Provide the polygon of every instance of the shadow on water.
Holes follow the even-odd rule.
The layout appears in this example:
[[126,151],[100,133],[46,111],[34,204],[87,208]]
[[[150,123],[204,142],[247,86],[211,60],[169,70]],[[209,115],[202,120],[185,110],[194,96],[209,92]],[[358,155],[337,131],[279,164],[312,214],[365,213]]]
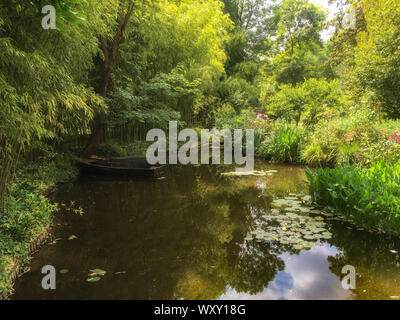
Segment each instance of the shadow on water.
[[[399,241],[353,229],[336,222],[327,222],[333,236],[328,242],[320,242],[312,249],[300,251],[275,242],[245,242],[245,237],[268,212],[273,197],[281,197],[291,193],[305,192],[304,169],[300,167],[269,165],[259,162],[256,169],[279,171],[275,175],[264,177],[223,177],[219,173],[228,169],[222,166],[169,167],[163,179],[156,180],[134,179],[119,179],[97,176],[84,176],[76,183],[62,187],[54,197],[55,201],[69,204],[72,200],[86,212],[81,216],[62,211],[57,217],[54,232],[54,242],[46,246],[33,258],[30,271],[17,281],[13,299],[353,299],[357,298],[376,299],[400,295],[400,257],[393,251],[400,248]],[[341,285],[341,268],[347,264],[354,265],[359,274],[356,291],[345,291]],[[41,286],[41,267],[52,264],[57,270],[57,290],[44,291]],[[107,274],[95,283],[86,282],[90,269],[96,268],[106,270]],[[61,269],[68,269],[67,273],[59,274]],[[72,234],[78,238],[69,241]]]

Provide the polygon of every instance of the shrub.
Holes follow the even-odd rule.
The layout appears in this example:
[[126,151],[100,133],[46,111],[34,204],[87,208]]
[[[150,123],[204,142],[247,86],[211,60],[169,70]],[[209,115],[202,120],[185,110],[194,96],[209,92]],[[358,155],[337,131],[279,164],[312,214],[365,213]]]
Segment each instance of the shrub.
[[[315,166],[319,165],[332,166],[344,163],[371,162],[371,159],[380,159],[384,157],[390,146],[379,148],[380,143],[386,144],[389,138],[388,134],[379,130],[376,124],[364,120],[348,118],[337,118],[329,121],[323,121],[316,126],[312,135],[306,140],[305,145],[301,153],[302,161],[307,164]],[[373,149],[378,148],[379,152]],[[374,154],[379,157],[374,157]]]
[[279,124],[277,127],[261,145],[257,152],[259,156],[269,159],[273,161],[288,162],[300,162],[300,152],[302,143],[304,140],[305,134],[306,132],[304,128],[300,126],[284,124]]
[[216,127],[219,129],[228,129],[232,130],[237,129],[254,129],[254,147],[256,152],[260,148],[262,143],[270,132],[272,131],[274,126],[273,122],[267,119],[263,119],[257,118],[257,112],[251,108],[246,109],[242,110],[240,114],[236,114],[235,110],[229,104],[225,104],[220,110],[216,118]]
[[362,168],[358,166],[353,166],[348,164],[336,167],[335,169],[317,169],[315,173],[309,170],[307,171],[307,175],[309,190],[313,201],[319,205],[332,207],[346,219],[356,225],[365,227],[371,229],[381,230],[400,235],[400,161],[392,165],[381,161],[368,168]]
[[400,121],[391,121],[375,122],[363,117],[349,117],[347,118],[337,118],[330,121],[323,121],[316,126],[312,135],[306,140],[305,145],[301,153],[302,161],[309,165],[318,166],[316,165],[332,166],[344,163],[358,163],[360,162],[368,164],[374,163],[380,160],[384,160],[390,163],[394,163],[400,159],[400,144],[393,140],[392,137],[396,132],[400,132]]
[[96,150],[96,154],[99,156],[107,158],[114,157],[125,157],[127,154],[125,150],[116,142],[112,140],[109,140],[99,145]]

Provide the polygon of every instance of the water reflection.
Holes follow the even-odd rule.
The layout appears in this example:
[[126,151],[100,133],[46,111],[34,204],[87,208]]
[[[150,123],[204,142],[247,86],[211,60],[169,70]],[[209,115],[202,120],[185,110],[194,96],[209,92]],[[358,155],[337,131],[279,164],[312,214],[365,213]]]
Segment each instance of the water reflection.
[[[60,240],[43,248],[33,260],[31,271],[17,281],[15,299],[237,299],[342,299],[364,297],[357,291],[352,293],[341,288],[340,271],[343,264],[352,264],[372,283],[376,283],[378,271],[389,268],[388,274],[392,275],[396,270],[396,258],[388,249],[399,245],[395,242],[359,231],[349,230],[344,226],[332,223],[328,224],[335,236],[329,243],[324,243],[307,251],[298,252],[289,245],[270,243],[246,242],[244,238],[267,212],[273,196],[280,196],[303,191],[304,169],[297,167],[273,166],[257,163],[257,169],[279,170],[277,175],[265,177],[221,177],[219,173],[228,169],[222,166],[180,167],[170,167],[163,180],[117,180],[105,177],[84,177],[76,184],[64,187],[56,194],[56,200],[66,202],[75,201],[85,209],[85,216],[74,216],[68,212],[58,216],[54,234]],[[59,270],[68,268],[69,273],[57,276],[57,291],[45,291],[41,289],[41,267],[47,264],[53,265]],[[108,272],[98,283],[87,283],[88,269],[100,268]],[[70,241],[66,240],[72,235],[77,235],[77,239]],[[373,265],[369,265],[373,254]],[[365,254],[362,258],[357,252]]]
[[277,274],[272,282],[266,288],[256,295],[250,295],[247,293],[240,293],[232,288],[228,288],[226,294],[222,295],[219,299],[239,299],[272,300],[283,299],[287,300],[306,299],[347,299],[351,298],[351,292],[343,290],[341,285],[340,278],[333,274],[329,270],[329,264],[325,257],[333,256],[337,254],[338,250],[328,245],[322,245],[300,253],[300,255],[293,255],[286,253],[282,254],[281,257],[285,265],[285,269]]

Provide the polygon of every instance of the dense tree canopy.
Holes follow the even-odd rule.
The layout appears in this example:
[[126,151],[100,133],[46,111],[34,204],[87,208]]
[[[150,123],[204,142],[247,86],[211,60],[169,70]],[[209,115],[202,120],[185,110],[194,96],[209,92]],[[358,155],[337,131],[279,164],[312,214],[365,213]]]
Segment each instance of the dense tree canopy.
[[[172,118],[188,125],[213,126],[219,110],[266,112],[272,117],[297,122],[307,119],[312,122],[327,114],[331,116],[342,114],[345,104],[379,113],[381,117],[400,118],[400,101],[398,96],[400,56],[398,52],[400,6],[397,0],[330,1],[340,3],[341,9],[332,23],[337,29],[329,41],[321,40],[321,31],[327,24],[325,11],[305,0],[262,1],[258,0],[111,0],[58,0],[50,1],[57,11],[57,30],[46,30],[41,27],[43,1],[12,0],[0,3],[0,87],[1,197],[5,196],[18,159],[30,152],[34,141],[50,145],[78,136],[88,138],[86,154],[91,154],[108,133],[124,128],[126,137],[137,126],[163,126]],[[343,17],[352,7],[356,13],[356,26],[352,29],[343,24]]]

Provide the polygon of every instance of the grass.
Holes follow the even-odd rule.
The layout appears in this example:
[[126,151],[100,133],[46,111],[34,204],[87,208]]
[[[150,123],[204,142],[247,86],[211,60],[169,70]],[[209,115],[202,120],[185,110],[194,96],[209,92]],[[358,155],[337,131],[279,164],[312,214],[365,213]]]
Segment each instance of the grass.
[[347,164],[339,166],[333,169],[325,169],[319,168],[314,173],[308,169],[307,175],[309,190],[314,202],[319,205],[332,207],[345,219],[358,226],[368,229],[382,231],[393,234],[400,235],[400,161],[394,164],[389,164],[383,161],[380,161],[367,168]]

